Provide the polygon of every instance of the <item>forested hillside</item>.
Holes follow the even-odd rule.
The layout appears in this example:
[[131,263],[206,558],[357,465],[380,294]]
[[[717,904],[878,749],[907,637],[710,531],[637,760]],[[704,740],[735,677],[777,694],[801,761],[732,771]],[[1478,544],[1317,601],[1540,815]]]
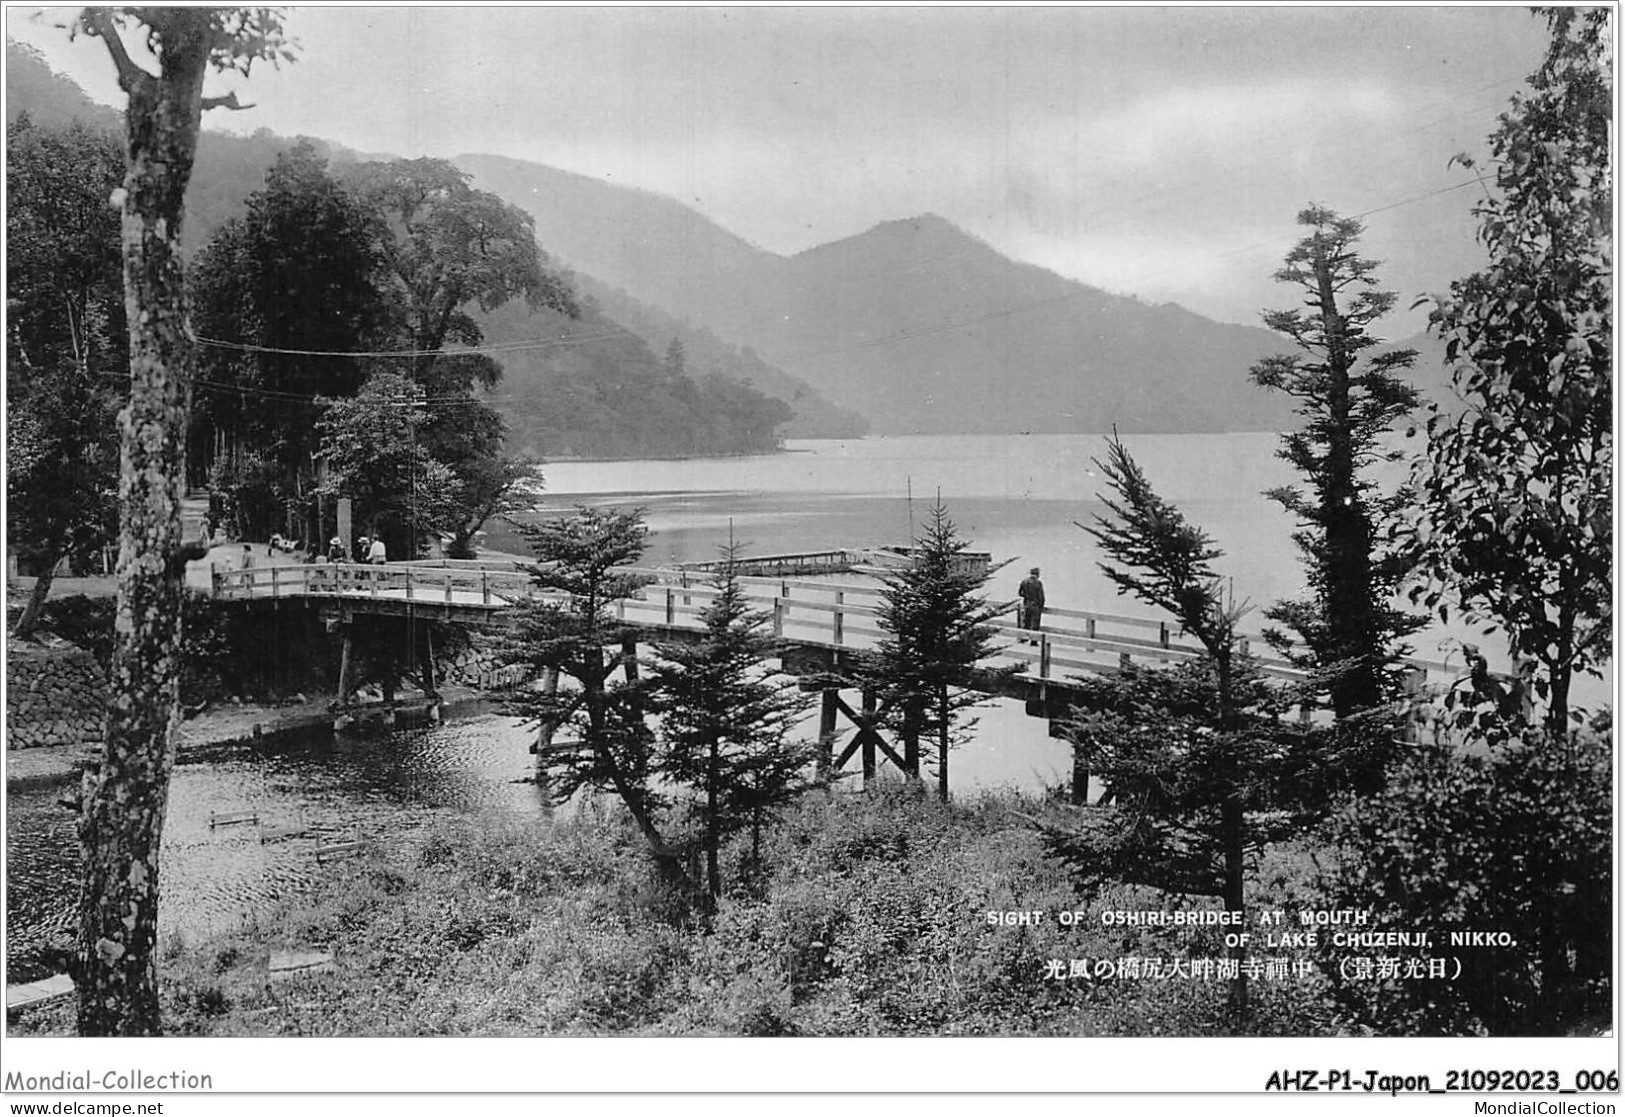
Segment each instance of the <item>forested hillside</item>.
[[687,375],[671,360],[657,357],[640,337],[611,319],[588,297],[574,321],[552,311],[532,311],[520,303],[511,303],[480,318],[490,341],[534,341],[538,344],[503,351],[504,377],[491,402],[508,423],[511,450],[550,457],[664,457],[765,452],[777,448],[776,430],[791,419],[789,406],[736,379],[720,375]]
[[[671,198],[530,162],[490,155],[467,155],[455,161],[480,184],[532,213],[541,241],[564,262],[691,326],[735,340],[863,417],[879,433],[1154,431],[1168,433],[1282,429],[1293,420],[1286,400],[1249,388],[1246,369],[1281,346],[1267,329],[1215,322],[1174,304],[1154,304],[1088,286],[1011,258],[932,213],[884,222],[862,233],[785,257],[760,249]],[[1438,362],[1425,359],[1415,377],[1426,390],[1444,381]]]
[[636,334],[658,353],[668,353],[673,340],[681,346],[690,377],[720,376],[744,383],[791,406],[795,416],[780,429],[786,438],[857,438],[868,432],[869,424],[859,413],[831,403],[806,383],[764,360],[753,348],[728,343],[706,327],[681,320],[583,273],[575,274],[580,293],[596,302],[608,316]]
[[[861,421],[830,404],[808,386],[727,343],[684,327],[660,323],[658,312],[640,313],[635,301],[621,295],[610,301],[639,318],[643,331],[623,329],[606,309],[591,308],[581,321],[567,323],[574,340],[568,347],[503,353],[499,358],[509,377],[494,388],[492,404],[509,425],[512,448],[540,456],[705,455],[771,451],[783,436],[824,437],[862,433]],[[194,255],[228,222],[242,214],[245,199],[264,186],[267,172],[298,140],[262,130],[246,136],[205,131],[188,193],[185,244]],[[25,112],[36,125],[80,121],[114,131],[123,125],[118,111],[90,100],[72,80],[54,73],[30,48],[7,43],[7,121]],[[560,332],[553,315],[530,313],[522,304],[486,318],[487,343],[499,347]],[[304,140],[338,172],[369,158],[322,140]],[[657,355],[675,337],[692,346],[697,356],[673,377]],[[588,275],[575,276],[584,292],[608,292]]]

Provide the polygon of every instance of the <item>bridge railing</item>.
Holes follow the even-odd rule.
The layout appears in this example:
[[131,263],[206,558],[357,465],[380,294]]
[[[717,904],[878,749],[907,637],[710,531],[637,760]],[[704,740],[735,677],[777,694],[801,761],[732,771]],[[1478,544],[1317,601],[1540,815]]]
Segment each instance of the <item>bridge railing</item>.
[[[1171,663],[1200,657],[1206,650],[1171,620],[1061,608],[1046,608],[1042,627],[1030,631],[1007,621],[995,624],[996,637],[1005,643],[1000,657],[1031,664],[1038,679],[1058,679],[1078,671],[1098,672],[1116,670],[1129,663]],[[760,577],[739,577],[749,603],[770,613],[774,635],[836,647],[873,647],[884,634],[876,621],[882,589],[879,585]],[[626,620],[698,627],[700,615],[717,594],[713,587],[689,573],[648,569],[638,571],[652,579],[641,600],[624,602],[619,615]],[[1260,633],[1244,634],[1241,643],[1265,675],[1287,681],[1303,681],[1308,673],[1272,650]],[[1460,672],[1440,662],[1412,659],[1405,662],[1432,682],[1454,678]]]
[[274,565],[213,573],[214,596],[224,599],[251,599],[288,597],[381,598],[450,605],[465,605],[499,608],[531,594],[531,577],[520,571],[483,568],[423,568],[411,566],[318,563],[298,565]]
[[[258,567],[214,574],[214,594],[225,599],[297,597],[368,598],[499,610],[521,600],[546,597],[563,602],[567,596],[537,590],[526,571],[477,566],[314,564]],[[1028,630],[1002,620],[994,626],[1002,660],[1026,663],[1038,679],[1061,679],[1072,673],[1114,671],[1130,663],[1173,663],[1202,656],[1204,649],[1169,620],[1062,608],[1046,608],[1042,627]],[[873,648],[884,635],[877,618],[883,588],[876,584],[742,575],[738,580],[750,605],[769,614],[774,636],[835,648]],[[616,616],[625,621],[653,626],[700,628],[702,614],[718,594],[709,576],[675,569],[622,568],[647,580],[637,595],[615,603]],[[1306,673],[1285,659],[1266,651],[1253,657],[1266,675],[1289,681],[1303,680]],[[1426,659],[1406,661],[1428,684],[1454,679],[1461,671]],[[1248,652],[1267,647],[1259,633],[1242,639]]]

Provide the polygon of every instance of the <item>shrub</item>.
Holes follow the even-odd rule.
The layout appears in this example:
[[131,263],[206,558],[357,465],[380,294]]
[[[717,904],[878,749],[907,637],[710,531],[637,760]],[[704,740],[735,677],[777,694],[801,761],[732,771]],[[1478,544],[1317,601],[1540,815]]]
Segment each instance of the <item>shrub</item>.
[[114,597],[90,597],[82,595],[72,595],[47,601],[44,610],[45,616],[44,627],[90,652],[105,669],[109,665],[112,655],[115,602]]
[[[1397,769],[1387,795],[1347,806],[1333,824],[1339,864],[1323,879],[1324,907],[1367,909],[1378,928],[1432,932],[1432,952],[1446,956],[1454,980],[1350,979],[1329,959],[1326,969],[1340,1004],[1357,1024],[1382,1033],[1531,1035],[1560,1034],[1608,1017],[1612,960],[1611,757],[1607,740],[1586,732],[1568,749],[1539,739],[1469,755],[1429,746]],[[1511,946],[1452,947],[1446,935],[1461,930],[1504,931],[1515,937]]]

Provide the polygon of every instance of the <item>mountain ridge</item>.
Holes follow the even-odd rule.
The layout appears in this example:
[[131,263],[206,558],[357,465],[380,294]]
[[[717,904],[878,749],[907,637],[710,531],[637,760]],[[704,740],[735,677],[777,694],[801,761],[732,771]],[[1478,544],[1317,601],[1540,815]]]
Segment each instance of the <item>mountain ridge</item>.
[[[1141,431],[1174,433],[1285,429],[1295,425],[1291,399],[1252,387],[1247,370],[1262,357],[1289,350],[1291,343],[1260,327],[1214,322],[1184,307],[1108,292],[1013,259],[934,212],[880,222],[862,232],[783,256],[755,247],[677,200],[661,196],[656,208],[638,204],[649,193],[571,172],[577,191],[562,195],[541,188],[557,170],[516,158],[469,155],[457,160],[482,185],[530,210],[540,234],[567,262],[672,315],[749,346],[772,363],[811,383],[828,397],[865,415],[879,434]],[[616,214],[614,227],[589,236],[582,230],[598,219],[577,210],[588,197]]]
[[[522,359],[507,354],[508,374],[498,403],[513,423],[514,445],[542,453],[548,444],[573,454],[681,454],[699,452],[686,430],[655,430],[651,415],[679,424],[694,407],[707,402],[736,408],[741,422],[757,407],[746,393],[705,383],[714,375],[783,402],[796,413],[781,429],[785,437],[860,437],[867,429],[862,418],[831,403],[806,383],[778,369],[746,347],[678,321],[618,290],[599,299],[637,324],[629,327],[610,313],[591,312],[604,336],[593,352]],[[186,252],[196,252],[229,220],[242,212],[243,199],[264,186],[265,174],[279,155],[300,140],[310,140],[335,171],[373,157],[315,137],[282,137],[263,128],[247,136],[207,129],[201,134],[197,159],[187,196],[183,241]],[[55,73],[37,51],[8,39],[6,76],[8,124],[25,111],[37,126],[64,126],[75,121],[122,133],[123,113],[92,101],[72,79]],[[551,335],[559,325],[533,313],[484,315],[487,342],[493,345]],[[692,389],[682,388],[663,372],[658,356],[675,337],[694,350]],[[703,436],[720,452],[738,452],[735,433],[709,421]],[[602,294],[607,287],[583,271],[575,275],[587,294]],[[581,430],[561,433],[554,412],[576,414]],[[639,385],[643,401],[608,388],[610,382]],[[641,191],[644,204],[663,201],[658,195]],[[540,239],[556,261],[554,247]]]
[[[810,393],[826,400],[825,417],[861,415],[877,433],[1164,432],[1279,430],[1297,426],[1290,398],[1252,387],[1247,372],[1261,357],[1291,350],[1290,342],[1262,328],[1215,322],[1180,305],[1115,294],[1014,259],[935,212],[879,222],[865,231],[782,256],[760,247],[671,196],[511,156],[463,155],[454,160],[479,186],[530,212],[540,241],[554,261],[601,285],[604,297],[640,321],[642,340],[658,353],[663,332],[700,340],[714,367],[773,367],[777,398],[804,401]],[[229,149],[246,151],[234,177],[259,183],[280,137],[207,134],[200,155],[200,197]],[[1442,378],[1427,339],[1414,339],[1427,367],[1414,378],[1427,392]],[[215,217],[242,187],[216,183]],[[206,233],[208,221],[189,222],[188,242]],[[348,150],[324,143],[336,164]]]

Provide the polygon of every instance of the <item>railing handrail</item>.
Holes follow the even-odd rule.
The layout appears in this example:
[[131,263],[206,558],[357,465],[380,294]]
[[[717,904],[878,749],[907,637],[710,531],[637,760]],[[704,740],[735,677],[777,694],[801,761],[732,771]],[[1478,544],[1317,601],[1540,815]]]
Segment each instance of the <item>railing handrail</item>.
[[[511,605],[514,585],[525,587],[525,596],[564,599],[563,591],[535,591],[527,571],[475,565],[319,563],[270,565],[214,572],[212,583],[216,597],[263,596],[361,597],[376,598],[383,593],[402,592],[407,603],[446,604],[497,611]],[[1000,639],[1039,639],[1044,647],[1166,659],[1186,659],[1203,654],[1201,644],[1180,638],[1184,632],[1171,620],[1054,607],[1045,609],[1045,621],[1055,618],[1085,622],[1084,626],[1048,623],[1028,630],[1006,622],[993,623]],[[848,601],[847,596],[878,597],[882,588],[843,582],[815,582],[773,577],[739,577],[751,606],[774,609],[778,625],[834,633],[836,646],[845,646],[844,633],[871,634],[878,630],[846,623],[846,618],[869,619],[878,616],[877,604]],[[627,567],[620,572],[651,577],[647,589],[660,588],[660,596],[627,600],[623,611],[660,613],[672,619],[696,617],[719,591],[705,579],[692,580],[676,569]],[[1256,654],[1253,658],[1269,675],[1304,679],[1306,672],[1283,657]],[[1431,674],[1459,675],[1464,668],[1410,656],[1401,663]],[[1155,639],[1102,630],[1102,626],[1157,631]],[[1004,651],[1015,659],[1027,658],[1017,642]],[[1241,637],[1251,643],[1267,644],[1261,633]],[[458,601],[459,591],[479,600]]]

